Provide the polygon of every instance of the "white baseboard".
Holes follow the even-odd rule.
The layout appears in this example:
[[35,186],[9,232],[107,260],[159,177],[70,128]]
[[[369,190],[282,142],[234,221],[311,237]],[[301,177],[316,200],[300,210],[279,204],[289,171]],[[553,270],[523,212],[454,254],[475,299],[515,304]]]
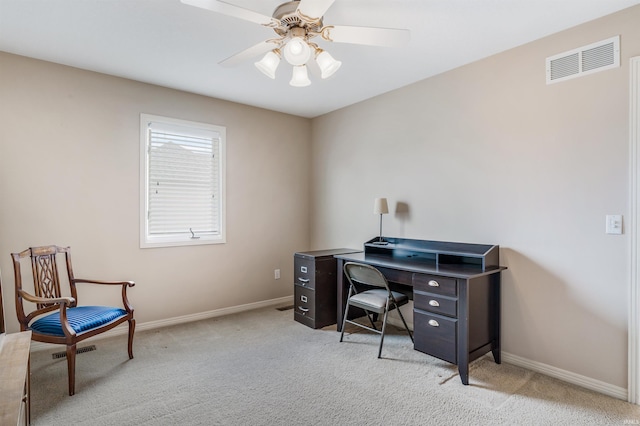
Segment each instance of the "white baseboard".
[[[502,361],[582,387],[616,398],[626,401],[628,396],[627,389],[609,384],[598,380],[515,355],[502,351]],[[225,308],[199,313],[144,323],[136,325],[136,331],[144,331],[232,314],[273,306],[289,304],[293,302],[293,295],[285,297]],[[85,341],[94,341],[110,337],[127,334],[127,325],[122,325],[105,333],[91,338]],[[32,342],[31,349],[35,351],[49,349],[53,346],[61,346],[38,342]],[[389,319],[389,323],[403,328],[399,318]],[[412,329],[412,324],[408,325]]]
[[502,351],[502,361],[511,364],[521,367],[588,389],[619,399],[627,401],[627,389],[620,387],[588,377],[564,370],[542,363],[534,361],[508,353]]
[[[280,298],[273,299],[209,311],[161,320],[143,323],[136,323],[136,332],[149,330],[201,320],[233,314],[266,307],[282,305],[293,303],[293,296],[288,296]],[[99,335],[90,338],[82,342],[95,341],[106,338],[128,334],[128,327],[126,323]],[[32,351],[37,351],[63,346],[39,342],[32,342],[31,347]]]
[[[542,363],[534,361],[502,351],[502,361],[511,364],[573,384],[597,392],[619,399],[628,401],[628,391],[627,389],[561,369]],[[401,329],[405,328],[399,318],[391,318],[391,315],[388,319],[389,323]],[[413,330],[413,325],[405,314],[409,328]]]

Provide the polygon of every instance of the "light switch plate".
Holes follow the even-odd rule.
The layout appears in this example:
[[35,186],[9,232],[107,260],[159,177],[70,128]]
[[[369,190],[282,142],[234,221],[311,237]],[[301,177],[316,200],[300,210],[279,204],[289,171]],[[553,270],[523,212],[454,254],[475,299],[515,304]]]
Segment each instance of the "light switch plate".
[[622,234],[622,215],[606,215],[606,234]]

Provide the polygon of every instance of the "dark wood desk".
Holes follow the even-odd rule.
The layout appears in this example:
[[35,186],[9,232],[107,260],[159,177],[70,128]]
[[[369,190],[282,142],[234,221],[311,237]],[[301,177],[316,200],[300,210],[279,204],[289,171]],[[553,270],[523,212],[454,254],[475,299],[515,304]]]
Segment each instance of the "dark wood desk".
[[338,272],[337,323],[340,332],[349,285],[343,274],[344,262],[355,262],[368,264],[377,267],[392,285],[403,287],[414,297],[414,327],[415,349],[457,365],[463,385],[468,383],[470,362],[491,351],[496,363],[501,364],[500,327],[500,272],[506,268],[499,265],[499,247],[495,245],[486,245],[389,238],[386,245],[373,244],[377,238],[365,243],[365,252],[336,255]]

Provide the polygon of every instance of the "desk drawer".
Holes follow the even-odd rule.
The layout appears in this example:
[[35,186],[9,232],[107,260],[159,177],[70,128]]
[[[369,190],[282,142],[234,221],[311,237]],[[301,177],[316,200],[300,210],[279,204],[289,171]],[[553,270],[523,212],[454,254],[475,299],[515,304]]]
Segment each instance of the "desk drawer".
[[307,288],[298,285],[294,285],[294,306],[295,312],[301,316],[311,318],[311,319],[315,318],[315,293],[313,289]]
[[456,297],[457,295],[457,286],[455,278],[451,278],[418,273],[414,273],[412,278],[414,289],[426,292],[440,294],[442,295]]
[[417,310],[414,310],[414,348],[417,350],[452,363],[457,364],[457,351],[456,347],[457,335],[457,321],[458,320]]
[[316,271],[315,260],[311,259],[306,259],[299,256],[294,256],[294,275],[295,283],[302,286],[310,288],[315,289],[316,285]]
[[427,293],[419,290],[414,290],[413,297],[414,295],[414,308],[429,312],[441,314],[453,317],[457,317],[457,298],[443,296],[431,293]]
[[390,268],[378,267],[377,268],[385,277],[389,282],[407,285],[412,285],[412,274],[406,271],[399,270]]

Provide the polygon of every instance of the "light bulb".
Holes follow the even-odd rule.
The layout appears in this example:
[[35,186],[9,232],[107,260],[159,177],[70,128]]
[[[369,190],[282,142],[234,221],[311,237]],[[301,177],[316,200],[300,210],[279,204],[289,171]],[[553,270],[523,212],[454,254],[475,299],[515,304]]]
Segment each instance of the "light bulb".
[[320,53],[316,54],[316,61],[321,71],[321,78],[324,79],[329,77],[335,73],[340,67],[342,63],[334,59],[329,53],[325,51],[320,49]]
[[255,62],[255,66],[262,72],[270,78],[275,79],[275,72],[280,62],[280,58],[276,51],[276,50],[267,53],[260,62]]
[[288,63],[294,66],[304,65],[309,59],[311,55],[311,49],[305,40],[300,37],[294,37],[285,45],[284,52],[284,56]]
[[311,82],[308,77],[307,68],[305,65],[293,66],[292,80],[291,78],[289,85],[296,87],[301,87],[310,86]]

